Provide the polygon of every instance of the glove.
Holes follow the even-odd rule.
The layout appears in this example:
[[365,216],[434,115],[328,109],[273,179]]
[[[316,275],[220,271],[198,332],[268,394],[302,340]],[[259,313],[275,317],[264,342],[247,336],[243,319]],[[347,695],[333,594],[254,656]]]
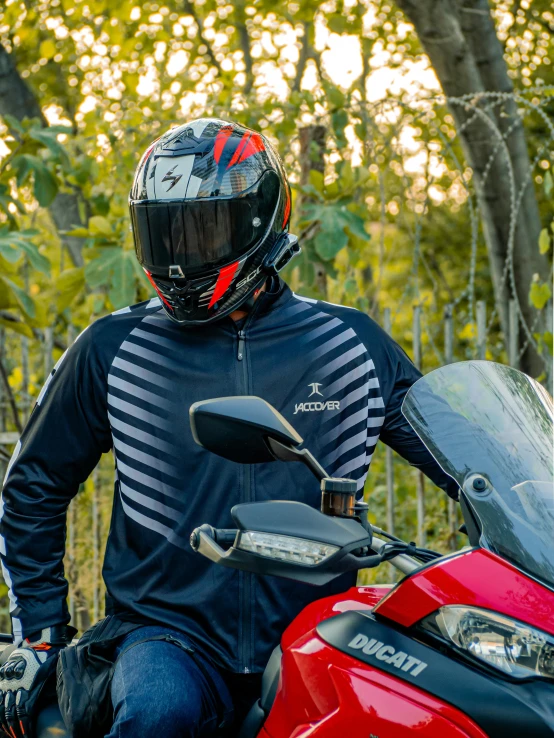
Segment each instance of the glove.
[[66,645],[76,631],[72,627],[58,625],[47,628],[25,639],[21,645],[10,654],[6,662],[0,669],[0,728],[11,738],[30,738],[33,708],[48,676],[54,671],[57,655]]

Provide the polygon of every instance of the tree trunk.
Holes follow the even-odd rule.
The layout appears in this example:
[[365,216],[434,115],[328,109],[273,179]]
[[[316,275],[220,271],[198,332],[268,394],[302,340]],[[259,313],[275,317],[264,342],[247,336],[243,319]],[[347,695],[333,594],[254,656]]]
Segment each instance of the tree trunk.
[[[548,274],[548,262],[538,251],[538,238],[541,227],[524,130],[515,102],[509,98],[493,108],[488,105],[478,106],[468,102],[467,108],[450,100],[449,107],[454,117],[467,161],[473,170],[488,252],[497,309],[504,336],[509,336],[509,300],[515,290],[525,323],[530,329],[536,318],[536,311],[529,303],[529,289],[535,272],[545,278]],[[455,0],[397,0],[398,4],[412,23],[437,75],[445,95],[449,98],[488,91],[511,94],[513,89],[503,57],[503,50],[497,36],[487,0],[466,0],[463,4]],[[530,346],[522,358],[522,369],[535,377],[544,371],[544,363],[535,350]],[[505,278],[514,209],[522,188],[523,192],[513,235],[513,267]],[[509,132],[503,144],[495,133],[495,127],[502,135]],[[522,342],[526,341],[526,333],[522,330]]]
[[[326,128],[321,125],[310,125],[299,129],[300,155],[301,170],[300,175],[300,186],[308,185],[310,171],[314,170],[324,174],[324,153],[326,142]],[[327,276],[324,264],[316,257],[313,264],[315,273],[315,286],[325,300],[327,297]],[[298,205],[300,209],[303,203],[309,202],[310,198],[305,195],[300,195]]]
[[[0,43],[0,115],[10,115],[21,121],[25,118],[38,118],[45,127],[47,122],[43,115],[39,101],[31,89],[21,77],[17,69],[13,58]],[[62,244],[67,250],[75,266],[82,266],[84,262],[82,255],[82,250],[84,239],[65,236],[61,232],[71,230],[75,227],[86,225],[79,213],[79,201],[77,195],[73,193],[59,192],[50,206],[49,211],[56,227]]]

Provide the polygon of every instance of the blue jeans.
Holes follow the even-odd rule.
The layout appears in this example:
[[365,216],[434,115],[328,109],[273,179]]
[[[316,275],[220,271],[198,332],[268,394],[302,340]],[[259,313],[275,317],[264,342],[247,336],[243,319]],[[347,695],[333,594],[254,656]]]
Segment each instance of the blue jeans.
[[[192,656],[174,644],[162,641],[152,641],[137,645],[118,658],[114,672],[111,688],[111,694],[114,711],[114,723],[107,738],[204,738],[217,735],[222,722],[229,726],[232,721],[234,709],[231,693],[222,675],[208,660],[197,653]],[[144,626],[130,633],[117,647],[118,654],[135,642],[154,636],[167,634],[172,635],[188,644],[190,640],[177,631],[159,626]]]

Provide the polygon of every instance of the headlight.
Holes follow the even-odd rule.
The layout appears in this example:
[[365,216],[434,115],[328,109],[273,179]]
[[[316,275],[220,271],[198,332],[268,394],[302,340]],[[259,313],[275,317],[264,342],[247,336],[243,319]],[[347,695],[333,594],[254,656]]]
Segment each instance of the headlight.
[[237,548],[269,558],[312,566],[316,566],[340,550],[337,546],[289,536],[277,535],[254,531],[242,531]]
[[423,629],[441,635],[474,657],[513,677],[522,679],[538,676],[554,679],[554,637],[544,632],[505,616],[486,610],[473,607],[459,606],[445,606],[422,621],[420,625]]

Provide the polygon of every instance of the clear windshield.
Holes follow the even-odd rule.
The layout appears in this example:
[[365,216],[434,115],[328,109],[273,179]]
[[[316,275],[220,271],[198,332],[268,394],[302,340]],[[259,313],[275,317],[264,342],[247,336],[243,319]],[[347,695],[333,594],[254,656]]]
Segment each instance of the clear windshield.
[[[481,545],[509,559],[525,570],[549,584],[554,586],[554,488],[553,409],[552,398],[540,384],[513,368],[487,361],[471,361],[448,365],[432,372],[414,384],[404,399],[403,413],[443,469],[459,483],[479,523],[481,531]],[[486,478],[486,489],[478,489],[481,483],[474,484],[475,474]]]

